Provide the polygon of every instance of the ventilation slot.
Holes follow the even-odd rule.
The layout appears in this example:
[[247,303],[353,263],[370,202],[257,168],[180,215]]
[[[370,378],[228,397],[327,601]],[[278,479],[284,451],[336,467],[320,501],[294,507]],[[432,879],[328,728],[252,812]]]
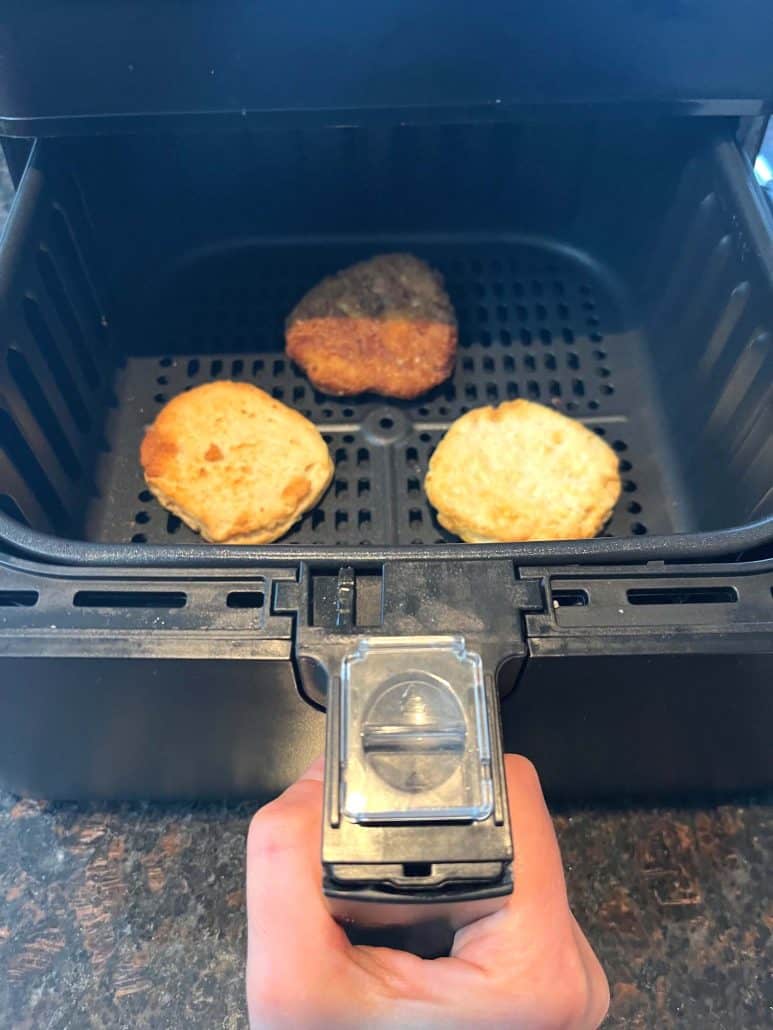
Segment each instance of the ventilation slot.
[[431,876],[432,872],[432,867],[431,863],[419,862],[408,862],[403,864],[403,875],[408,878],[422,878]]
[[738,601],[738,595],[735,587],[676,587],[672,588],[644,588],[627,590],[627,601],[632,605],[673,605],[696,604],[719,604],[734,603]]
[[32,607],[36,605],[39,595],[37,591],[29,590],[0,590],[0,607]]
[[43,319],[37,304],[32,298],[26,297],[24,301],[24,315],[29,329],[36,342],[43,359],[49,366],[58,385],[63,399],[69,410],[76,425],[81,432],[87,433],[91,426],[91,421],[74,381],[52,334]]
[[574,607],[586,607],[589,603],[589,596],[586,590],[580,589],[561,589],[552,591],[553,608]]
[[29,527],[29,522],[13,498],[7,494],[0,494],[0,512],[20,523]]
[[55,206],[52,212],[51,225],[57,248],[62,256],[62,266],[67,268],[72,276],[78,279],[78,289],[84,303],[87,307],[98,339],[104,336],[104,326],[101,312],[93,289],[77,248],[74,242],[65,218],[61,210]]
[[73,603],[76,607],[91,608],[176,609],[184,608],[187,602],[187,596],[184,592],[170,591],[79,591],[74,595]]
[[229,608],[244,609],[259,609],[264,607],[264,593],[261,591],[232,591],[227,596],[226,603]]
[[85,337],[51,257],[46,250],[40,249],[37,255],[38,270],[47,292],[53,302],[54,308],[72,343],[75,354],[87,383],[94,390],[99,384],[99,374],[87,346]]
[[50,519],[55,525],[60,526],[66,522],[66,516],[60,500],[26,441],[7,412],[0,409],[0,449],[5,453]]
[[63,433],[60,424],[39,384],[23,355],[12,347],[6,357],[9,371],[53,451],[70,479],[77,481],[82,476],[82,469],[69,443]]

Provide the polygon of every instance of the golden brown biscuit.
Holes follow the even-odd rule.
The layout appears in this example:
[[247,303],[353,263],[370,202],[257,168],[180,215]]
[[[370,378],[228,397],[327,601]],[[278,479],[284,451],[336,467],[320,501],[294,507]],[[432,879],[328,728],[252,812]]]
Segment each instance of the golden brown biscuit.
[[210,542],[234,544],[260,544],[277,540],[319,500],[331,481],[334,468],[326,445],[317,429],[307,419],[251,384],[217,381],[176,396],[161,410],[142,441],[140,459],[148,486],[162,504]]
[[524,400],[516,400],[499,405],[474,409],[455,421],[441,440],[430,461],[424,485],[428,499],[437,510],[439,523],[468,542],[478,543],[592,538],[602,529],[618,499],[621,487],[617,455],[606,443],[582,424],[546,407]]
[[387,396],[412,399],[450,377],[454,367],[457,337],[456,321],[451,303],[443,289],[441,276],[426,264],[409,254],[386,254],[358,263],[324,280],[306,294],[287,319],[286,346],[288,356],[300,365],[317,388],[331,394],[348,395],[371,391]]

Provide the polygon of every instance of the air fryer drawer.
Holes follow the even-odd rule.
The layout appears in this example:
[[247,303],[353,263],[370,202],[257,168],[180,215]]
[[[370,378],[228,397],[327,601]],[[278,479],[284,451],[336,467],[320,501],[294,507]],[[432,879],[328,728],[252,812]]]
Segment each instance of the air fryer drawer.
[[[327,496],[279,544],[262,549],[262,555],[313,554],[317,547],[380,555],[399,545],[426,555],[461,546],[437,524],[421,486],[430,453],[452,420],[471,408],[516,397],[535,399],[583,420],[618,451],[625,490],[602,540],[584,544],[510,545],[487,551],[527,561],[575,558],[728,554],[773,539],[773,236],[770,218],[746,162],[718,124],[672,123],[621,126],[614,139],[594,126],[485,126],[76,141],[38,143],[20,186],[0,253],[0,348],[0,532],[7,543],[46,556],[140,562],[220,559],[228,549],[210,547],[160,507],[144,487],[137,455],[144,428],[173,394],[218,377],[252,381],[310,417],[326,436],[337,470]],[[367,255],[395,249],[412,251],[442,270],[460,321],[458,366],[450,381],[413,402],[324,396],[283,355],[283,319],[305,290],[323,276]]]

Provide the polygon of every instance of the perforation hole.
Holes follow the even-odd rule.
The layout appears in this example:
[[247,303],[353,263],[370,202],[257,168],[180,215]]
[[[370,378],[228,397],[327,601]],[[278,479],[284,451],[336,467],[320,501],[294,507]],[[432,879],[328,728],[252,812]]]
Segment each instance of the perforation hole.
[[369,496],[371,487],[369,478],[359,478],[357,486],[357,495],[361,498]]
[[164,392],[160,392],[154,395],[154,401],[159,404],[164,404],[167,400],[167,396]]
[[419,437],[420,441],[426,443],[431,442],[432,438],[431,434],[426,432],[422,432]]
[[348,493],[349,485],[347,480],[336,478],[334,485],[334,493],[335,497],[343,496]]
[[572,370],[576,370],[580,368],[580,360],[579,355],[574,352],[566,352],[566,363],[568,368]]
[[531,345],[533,341],[532,333],[526,328],[522,328],[519,332],[519,337],[522,345],[527,347]]
[[168,376],[163,375],[156,377],[156,383],[163,386],[168,385],[169,381]]
[[414,477],[410,477],[407,481],[407,493],[411,495],[420,493],[420,483],[418,479]]
[[631,526],[631,532],[635,535],[644,535],[648,532],[647,528],[643,523],[639,522],[634,522]]
[[405,454],[406,462],[410,464],[418,461],[418,450],[412,446],[407,448]]
[[571,344],[574,342],[575,338],[573,331],[567,327],[563,327],[561,331],[562,338],[567,344]]
[[637,489],[637,485],[634,481],[630,480],[625,480],[623,483],[623,488],[624,492],[629,493],[635,492]]
[[150,503],[153,499],[153,495],[148,489],[144,489],[138,493],[138,499],[144,503]]
[[311,528],[313,532],[325,523],[325,511],[320,508],[315,508],[311,514]]
[[550,345],[553,339],[552,334],[549,330],[543,328],[539,332],[541,342],[545,345]]
[[615,393],[614,387],[611,384],[605,383],[600,387],[600,393],[605,396],[609,396]]
[[349,519],[348,512],[341,510],[337,510],[335,514],[334,524],[337,531],[348,524]]
[[417,528],[421,526],[423,522],[423,512],[418,508],[411,508],[409,512],[409,524],[410,528]]
[[366,530],[370,525],[372,520],[370,510],[366,509],[360,509],[358,513],[358,528],[361,529],[365,528]]
[[356,462],[358,467],[367,466],[370,461],[370,454],[367,448],[361,448],[357,450],[357,455]]
[[166,530],[167,534],[172,535],[176,534],[182,526],[182,520],[177,516],[171,513],[168,513],[166,523]]
[[222,373],[223,367],[223,361],[220,359],[212,359],[210,366],[210,375],[213,377],[217,377]]
[[135,533],[131,538],[131,543],[146,543],[148,538],[146,534],[142,533]]
[[626,509],[629,513],[634,514],[639,514],[642,510],[641,504],[636,501],[632,501],[627,504]]
[[134,521],[138,524],[146,524],[150,522],[151,518],[150,514],[146,510],[142,510],[135,513]]

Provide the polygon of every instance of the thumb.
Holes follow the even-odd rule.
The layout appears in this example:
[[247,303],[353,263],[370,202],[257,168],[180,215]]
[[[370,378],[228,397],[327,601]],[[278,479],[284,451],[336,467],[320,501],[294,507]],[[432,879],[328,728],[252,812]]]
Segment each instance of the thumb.
[[267,994],[286,998],[287,980],[291,976],[297,991],[297,970],[319,969],[326,957],[350,948],[345,933],[330,916],[322,895],[320,858],[323,779],[321,758],[277,799],[263,808],[252,818],[247,843],[248,990],[250,995],[266,999]]

